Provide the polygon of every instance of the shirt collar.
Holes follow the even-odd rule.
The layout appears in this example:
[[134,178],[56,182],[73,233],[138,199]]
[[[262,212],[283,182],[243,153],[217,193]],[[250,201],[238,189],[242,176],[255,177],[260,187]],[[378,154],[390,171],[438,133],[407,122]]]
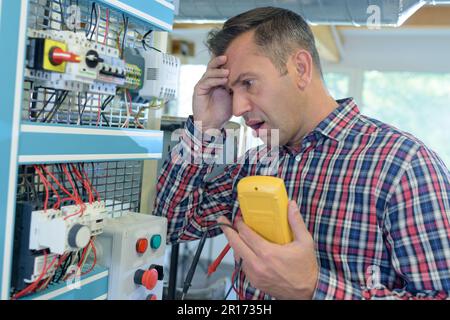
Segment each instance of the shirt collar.
[[312,132],[317,132],[334,140],[339,141],[343,140],[350,132],[352,128],[354,123],[360,115],[360,111],[353,98],[348,98],[335,101],[339,104],[337,108],[322,121],[318,125]]

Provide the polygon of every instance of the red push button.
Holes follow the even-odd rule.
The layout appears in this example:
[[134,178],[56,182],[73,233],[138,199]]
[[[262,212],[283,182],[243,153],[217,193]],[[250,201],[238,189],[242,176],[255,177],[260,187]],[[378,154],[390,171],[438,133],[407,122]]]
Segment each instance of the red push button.
[[134,282],[139,285],[143,285],[146,289],[150,290],[154,289],[158,281],[158,271],[155,269],[145,270],[137,270],[134,277]]
[[158,300],[156,295],[154,294],[149,294],[146,299],[147,300]]
[[143,254],[147,251],[149,243],[147,239],[143,238],[141,239],[139,239],[136,243],[136,250],[139,254]]

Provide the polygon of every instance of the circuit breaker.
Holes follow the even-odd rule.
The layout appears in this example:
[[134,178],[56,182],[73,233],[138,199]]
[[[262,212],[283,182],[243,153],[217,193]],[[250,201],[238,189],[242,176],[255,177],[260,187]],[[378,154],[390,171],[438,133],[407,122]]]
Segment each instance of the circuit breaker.
[[105,219],[104,224],[103,234],[99,235],[95,242],[98,264],[109,269],[110,274],[109,281],[108,299],[113,300],[158,300],[162,299],[164,273],[163,266],[166,243],[167,222],[166,218],[134,213],[115,219]]

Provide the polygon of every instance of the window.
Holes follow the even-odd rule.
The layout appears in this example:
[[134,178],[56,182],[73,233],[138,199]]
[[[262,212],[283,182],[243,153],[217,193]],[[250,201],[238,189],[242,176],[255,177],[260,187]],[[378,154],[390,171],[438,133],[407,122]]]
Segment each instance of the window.
[[175,110],[170,112],[170,115],[175,116],[183,117],[187,117],[192,114],[192,100],[194,88],[196,84],[202,77],[206,70],[206,65],[182,65],[180,71],[180,85],[179,87],[180,91],[179,96]]
[[412,134],[424,142],[428,147],[437,152],[446,165],[450,168],[450,74],[415,73],[399,72],[387,72],[369,71],[364,73],[363,103],[360,111],[366,115],[387,123]]
[[342,73],[329,72],[324,74],[325,82],[328,89],[332,97],[336,100],[347,98],[349,93],[349,75]]

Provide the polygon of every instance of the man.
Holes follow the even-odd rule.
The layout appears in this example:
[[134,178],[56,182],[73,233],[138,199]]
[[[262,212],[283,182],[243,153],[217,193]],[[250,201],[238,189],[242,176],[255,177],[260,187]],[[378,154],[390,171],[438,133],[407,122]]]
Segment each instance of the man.
[[[168,239],[171,243],[199,238],[206,231],[210,237],[219,234],[221,230],[217,223],[233,223],[238,232],[222,227],[238,261],[243,260],[238,277],[238,291],[243,299],[419,299],[446,299],[450,291],[450,173],[438,156],[412,136],[380,122],[361,115],[353,98],[335,101],[328,93],[323,82],[320,62],[311,30],[303,19],[291,11],[270,7],[255,9],[232,18],[225,23],[222,30],[210,33],[208,43],[213,55],[206,72],[195,88],[193,100],[193,115],[188,121],[179,143],[165,164],[159,180],[155,214],[168,216]],[[248,152],[243,161],[229,166],[223,174],[209,183],[206,178],[214,166],[206,161],[188,161],[185,154],[214,156],[223,133],[219,132],[232,115],[244,117],[247,124],[268,143],[273,134],[264,134],[264,130],[278,133],[279,145],[277,167],[273,175],[284,179],[289,199],[288,217],[295,241],[283,246],[270,243],[259,236],[241,221],[235,185],[245,176],[266,174],[267,166],[261,164],[254,152]],[[197,134],[200,129],[204,133],[201,138]]]

